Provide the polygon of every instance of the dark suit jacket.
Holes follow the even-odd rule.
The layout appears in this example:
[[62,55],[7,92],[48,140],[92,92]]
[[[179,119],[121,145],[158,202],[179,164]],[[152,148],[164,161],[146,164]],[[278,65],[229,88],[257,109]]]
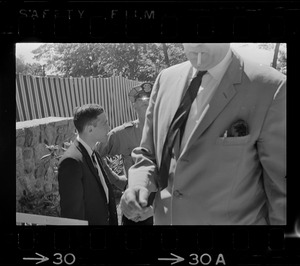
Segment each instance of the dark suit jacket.
[[105,192],[95,168],[88,153],[82,144],[76,140],[74,142],[63,155],[59,163],[58,172],[58,177],[60,197],[61,216],[67,218],[79,219],[88,221],[89,225],[117,225],[117,215],[114,195],[112,187],[107,178],[106,174],[101,166],[101,159],[97,153],[98,162],[101,168],[109,190],[109,204],[107,204]]

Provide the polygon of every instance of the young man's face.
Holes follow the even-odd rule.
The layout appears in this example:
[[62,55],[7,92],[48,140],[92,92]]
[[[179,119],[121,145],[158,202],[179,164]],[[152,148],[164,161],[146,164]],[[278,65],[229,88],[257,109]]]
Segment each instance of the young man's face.
[[215,66],[223,60],[223,59],[227,53],[230,47],[230,43],[183,43],[184,51],[188,59],[195,68],[202,71],[204,70],[208,70]]
[[96,126],[93,126],[92,133],[91,131],[91,136],[94,140],[96,142],[100,141],[98,142],[106,143],[107,141],[107,135],[110,129],[106,115],[106,113],[104,112],[99,115],[98,116],[96,122]]

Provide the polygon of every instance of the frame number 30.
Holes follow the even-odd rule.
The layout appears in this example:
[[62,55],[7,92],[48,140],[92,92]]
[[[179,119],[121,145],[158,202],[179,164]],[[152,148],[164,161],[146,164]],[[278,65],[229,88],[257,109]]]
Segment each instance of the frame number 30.
[[68,265],[72,265],[76,260],[75,255],[71,253],[69,253],[63,256],[61,253],[56,253],[54,254],[56,261],[53,261],[53,264],[59,265],[63,263],[67,264]]

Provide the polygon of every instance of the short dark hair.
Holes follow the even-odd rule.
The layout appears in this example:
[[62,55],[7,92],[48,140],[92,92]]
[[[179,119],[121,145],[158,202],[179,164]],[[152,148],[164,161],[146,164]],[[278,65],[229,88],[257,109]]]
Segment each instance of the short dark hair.
[[77,129],[78,133],[81,133],[87,125],[94,124],[95,120],[96,120],[98,115],[102,114],[104,111],[103,107],[97,104],[86,104],[79,107],[76,107],[74,110],[74,117],[73,121],[76,129]]

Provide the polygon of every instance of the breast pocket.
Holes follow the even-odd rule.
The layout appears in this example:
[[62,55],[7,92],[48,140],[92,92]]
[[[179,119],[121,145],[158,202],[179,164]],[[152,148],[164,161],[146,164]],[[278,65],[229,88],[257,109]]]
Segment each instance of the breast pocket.
[[251,135],[245,135],[247,136],[237,137],[227,137],[225,138],[221,137],[216,140],[216,144],[221,145],[243,145],[249,142],[250,138]]

